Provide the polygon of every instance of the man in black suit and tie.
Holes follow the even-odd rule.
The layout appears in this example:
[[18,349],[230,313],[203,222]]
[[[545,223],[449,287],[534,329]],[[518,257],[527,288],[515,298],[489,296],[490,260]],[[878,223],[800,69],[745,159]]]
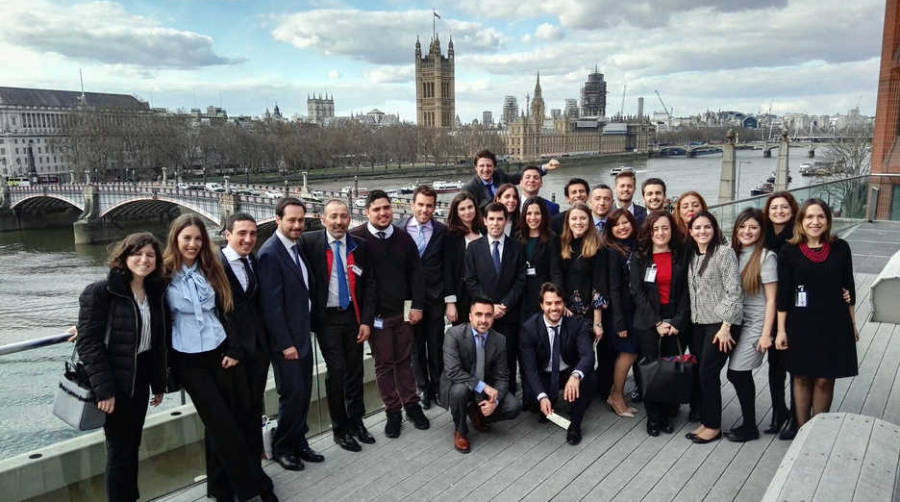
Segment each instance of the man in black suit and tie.
[[310,266],[300,248],[299,240],[304,228],[306,208],[302,201],[291,196],[279,200],[276,206],[276,231],[263,245],[258,253],[261,310],[268,335],[279,400],[279,422],[273,437],[273,458],[284,468],[290,470],[303,470],[302,460],[319,463],[325,458],[311,449],[305,437],[308,430],[307,417],[312,387],[312,351],[310,339],[311,317],[311,291],[315,290],[314,278],[310,271]]
[[617,208],[627,208],[636,219],[638,225],[642,225],[647,215],[646,208],[633,202],[633,196],[636,188],[636,177],[633,171],[625,170],[617,174],[614,180],[617,199]]
[[[220,250],[218,255],[230,284],[234,308],[224,314],[234,336],[229,342],[229,352],[243,368],[247,383],[246,392],[236,394],[237,399],[248,402],[237,403],[238,419],[245,440],[256,459],[261,459],[263,452],[263,443],[260,424],[264,409],[264,394],[267,381],[269,364],[269,350],[265,327],[260,323],[259,294],[260,289],[257,274],[258,264],[252,252],[257,242],[257,225],[255,219],[247,213],[235,213],[227,217],[225,223],[225,237],[227,245]],[[229,486],[226,473],[208,453],[208,475],[211,484],[218,486]],[[272,481],[267,477],[264,481],[272,491]]]
[[455,424],[454,447],[462,453],[469,453],[467,414],[478,432],[487,432],[489,423],[516,418],[521,408],[521,401],[508,389],[509,373],[506,364],[506,342],[503,335],[493,329],[494,307],[492,301],[484,298],[475,298],[469,313],[469,322],[460,324],[447,331],[444,341],[444,371],[441,377],[441,401],[451,412]]
[[443,255],[444,239],[447,229],[445,225],[433,219],[437,196],[433,188],[424,185],[418,187],[413,194],[413,216],[400,223],[400,227],[408,233],[416,244],[425,286],[425,296],[422,321],[413,326],[414,332],[412,365],[421,397],[421,407],[428,410],[437,396],[443,365],[442,347],[443,343],[445,303],[444,298],[443,265]]
[[313,293],[313,327],[327,367],[326,390],[334,440],[341,448],[354,452],[362,451],[359,442],[370,444],[376,442],[363,424],[365,409],[363,397],[363,345],[371,333],[375,306],[374,271],[365,261],[363,243],[351,237],[347,232],[350,221],[350,210],[344,201],[334,199],[326,203],[322,220],[325,229],[302,234],[301,240],[303,254],[308,258],[317,287]]
[[503,205],[495,202],[488,205],[485,210],[484,221],[487,231],[487,235],[471,242],[466,250],[465,263],[465,280],[467,291],[471,298],[486,298],[494,303],[494,317],[495,329],[505,336],[507,347],[507,364],[510,376],[509,381],[510,392],[515,393],[517,388],[516,377],[518,350],[518,333],[520,322],[519,304],[526,281],[526,266],[523,245],[516,240],[506,237],[504,233],[507,213]]
[[[611,210],[613,203],[613,195],[612,190],[607,184],[599,184],[593,188],[590,194],[590,206],[592,214],[593,223],[597,230],[602,233],[607,223],[607,217]],[[635,228],[635,233],[638,231]]]
[[[474,160],[475,176],[463,187],[463,191],[468,191],[476,198],[478,208],[483,208],[493,200],[498,188],[505,183],[518,184],[522,177],[522,172],[510,174],[496,168],[496,156],[490,150],[482,150],[476,154]],[[542,176],[548,170],[554,169],[559,166],[548,166],[541,170]]]
[[[555,217],[559,212],[559,205],[540,196],[539,192],[542,185],[542,180],[543,172],[538,166],[530,165],[521,170],[521,179],[519,183],[520,197],[520,209],[529,198],[535,197],[542,201],[547,209],[550,218]],[[556,159],[552,159],[547,165],[547,169],[558,169],[559,163]]]
[[524,378],[529,382],[529,387],[536,395],[542,418],[554,412],[553,406],[563,388],[563,399],[571,404],[571,423],[567,433],[567,442],[574,446],[581,441],[581,422],[590,402],[591,377],[594,364],[593,335],[579,316],[563,317],[564,305],[559,289],[553,283],[545,283],[541,290],[541,313],[534,315],[523,324],[520,340]]

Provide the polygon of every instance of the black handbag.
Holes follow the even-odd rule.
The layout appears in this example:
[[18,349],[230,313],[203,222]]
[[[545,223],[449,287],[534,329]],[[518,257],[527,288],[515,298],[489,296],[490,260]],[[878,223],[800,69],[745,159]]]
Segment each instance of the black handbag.
[[697,369],[696,356],[682,354],[682,347],[677,335],[675,335],[679,353],[674,356],[663,356],[661,350],[663,337],[659,337],[658,346],[659,357],[653,359],[643,358],[639,363],[643,384],[643,397],[645,401],[673,404],[690,403],[693,385]]

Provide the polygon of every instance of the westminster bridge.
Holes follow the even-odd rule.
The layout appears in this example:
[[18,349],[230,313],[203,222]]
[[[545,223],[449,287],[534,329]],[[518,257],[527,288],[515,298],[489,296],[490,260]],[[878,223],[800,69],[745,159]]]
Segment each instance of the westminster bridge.
[[[6,186],[5,182],[0,190],[0,231],[34,228],[73,223],[75,244],[111,241],[120,238],[125,231],[140,229],[154,224],[165,225],[181,213],[190,212],[203,217],[212,233],[220,232],[227,217],[237,212],[249,213],[256,219],[262,232],[274,230],[275,206],[280,196],[296,196],[302,199],[307,208],[307,222],[313,227],[317,225],[326,201],[330,199],[343,199],[350,205],[352,225],[365,222],[364,209],[351,192],[322,192],[314,198],[302,187],[259,187],[267,190],[267,196],[245,195],[245,189],[238,193],[239,185],[230,185],[222,193],[203,189],[184,189],[173,183],[139,182],[134,183],[97,183],[45,184],[30,186]],[[411,215],[408,198],[394,197],[394,214],[397,219]]]

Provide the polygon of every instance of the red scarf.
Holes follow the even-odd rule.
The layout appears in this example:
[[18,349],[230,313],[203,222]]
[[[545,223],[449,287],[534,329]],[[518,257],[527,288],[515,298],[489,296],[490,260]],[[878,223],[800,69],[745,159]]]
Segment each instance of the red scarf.
[[804,256],[811,261],[815,263],[822,263],[828,259],[830,248],[830,243],[827,241],[823,243],[822,247],[816,250],[811,249],[805,242],[800,244],[799,247]]

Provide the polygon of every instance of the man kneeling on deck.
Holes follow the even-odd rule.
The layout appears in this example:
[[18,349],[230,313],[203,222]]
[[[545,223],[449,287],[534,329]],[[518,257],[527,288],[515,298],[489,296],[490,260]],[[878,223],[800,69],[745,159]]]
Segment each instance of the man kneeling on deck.
[[470,452],[466,414],[471,419],[473,427],[480,432],[487,432],[489,423],[516,418],[521,408],[521,401],[514,395],[508,392],[509,377],[506,354],[506,342],[503,335],[492,329],[494,317],[494,306],[492,301],[484,298],[474,300],[469,313],[469,322],[455,326],[446,332],[443,345],[444,367],[440,385],[441,403],[445,403],[451,412],[455,424],[454,447],[463,454]]
[[543,283],[540,296],[542,313],[535,314],[524,322],[520,335],[520,348],[524,378],[540,406],[540,417],[543,422],[554,411],[553,407],[562,388],[564,400],[571,403],[571,422],[567,432],[567,442],[574,446],[581,441],[581,422],[590,401],[592,385],[582,380],[590,379],[594,368],[593,335],[579,316],[563,317],[564,306],[560,290],[552,283]]

